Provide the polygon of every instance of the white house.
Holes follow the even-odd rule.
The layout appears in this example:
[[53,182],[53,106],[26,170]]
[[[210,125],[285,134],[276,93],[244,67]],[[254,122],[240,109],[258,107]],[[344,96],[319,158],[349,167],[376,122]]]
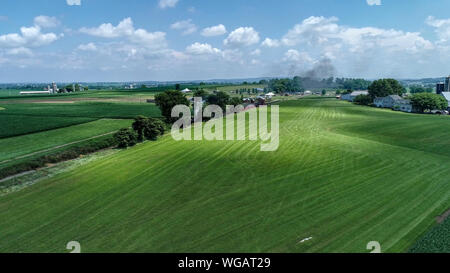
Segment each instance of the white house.
[[381,108],[393,108],[395,103],[401,102],[404,99],[398,95],[388,95],[390,96],[383,97],[379,97],[375,98],[374,103],[375,106]]
[[187,94],[185,93],[189,93],[193,92],[189,89],[187,88],[183,90],[180,92]]
[[354,91],[354,92],[347,94],[341,95],[341,100],[344,100],[348,101],[353,102],[353,101],[357,96],[362,95],[367,95],[369,94],[368,91]]
[[412,105],[410,100],[401,99],[403,100],[396,101],[393,106],[393,110],[405,112],[411,113],[414,112],[414,108]]

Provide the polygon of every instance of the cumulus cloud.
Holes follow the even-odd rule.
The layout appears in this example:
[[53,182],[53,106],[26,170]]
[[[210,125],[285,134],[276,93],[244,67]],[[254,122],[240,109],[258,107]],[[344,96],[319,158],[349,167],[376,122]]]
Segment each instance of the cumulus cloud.
[[430,26],[435,28],[435,31],[438,36],[440,40],[439,43],[444,43],[448,41],[450,41],[450,19],[437,19],[433,16],[429,16],[426,20],[426,24]]
[[338,25],[338,18],[334,17],[329,18],[312,16],[306,19],[301,23],[294,26],[281,40],[282,44],[288,46],[292,46],[304,44],[316,47],[340,49],[345,48],[352,52],[363,52],[369,49],[382,49],[386,51],[401,51],[416,52],[422,49],[432,49],[434,44],[423,38],[419,32],[404,32],[400,30],[389,29],[385,29],[370,27],[355,28]]
[[220,24],[218,25],[202,29],[201,35],[207,37],[218,36],[223,35],[227,33],[226,27],[222,24]]
[[160,0],[159,3],[159,7],[162,9],[170,8],[174,8],[177,4],[180,1],[178,0]]
[[304,52],[300,52],[294,49],[289,49],[284,55],[284,56],[283,60],[289,62],[298,62],[309,63],[313,63],[314,61],[308,53]]
[[83,51],[95,51],[97,50],[97,46],[94,43],[90,42],[92,43],[84,44],[79,45],[77,49]]
[[47,45],[52,43],[60,38],[62,36],[59,36],[54,33],[42,33],[40,26],[35,25],[31,27],[20,27],[20,33],[14,33],[2,35],[0,37],[0,47],[14,48],[25,47],[38,47]]
[[221,52],[221,50],[214,48],[209,44],[205,43],[204,44],[196,42],[197,43],[195,43],[191,45],[186,48],[186,52],[190,54],[196,55],[215,54],[220,54]]
[[377,6],[381,5],[381,0],[366,0],[367,4],[371,6],[377,5]]
[[266,38],[262,43],[261,45],[265,47],[272,48],[278,47],[280,46],[280,42],[278,40],[274,39]]
[[50,28],[58,26],[60,24],[59,20],[55,17],[52,17],[41,15],[36,17],[35,16],[34,21],[35,25],[39,26],[43,28]]
[[195,24],[193,24],[191,19],[186,20],[180,21],[174,23],[171,25],[171,29],[179,30],[183,32],[181,33],[184,35],[188,35],[193,33],[197,31],[197,28]]
[[117,26],[112,25],[111,23],[106,23],[99,25],[101,26],[90,28],[86,28],[84,27],[80,29],[80,32],[94,36],[105,38],[115,38],[124,36],[128,36],[133,34],[134,30],[133,22],[131,18],[126,18],[120,22]]
[[80,6],[81,4],[81,0],[66,0],[67,5],[72,6]]
[[236,29],[232,32],[229,35],[224,41],[225,46],[236,47],[249,46],[258,43],[260,40],[259,33],[252,28],[254,27],[241,27]]
[[105,38],[116,38],[123,37],[127,38],[130,42],[136,43],[149,48],[162,48],[166,47],[166,41],[164,32],[149,32],[144,29],[135,29],[133,22],[131,18],[124,18],[116,27],[110,23],[104,23],[97,27],[89,28],[81,28],[79,32],[93,36]]

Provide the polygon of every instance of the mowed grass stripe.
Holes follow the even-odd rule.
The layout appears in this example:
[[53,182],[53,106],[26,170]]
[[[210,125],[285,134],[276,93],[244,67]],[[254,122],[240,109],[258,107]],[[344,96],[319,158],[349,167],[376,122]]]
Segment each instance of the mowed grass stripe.
[[[264,252],[367,252],[365,245],[372,240],[380,240],[384,251],[404,251],[433,223],[436,210],[448,204],[449,187],[446,178],[450,171],[445,150],[435,155],[433,142],[418,149],[401,146],[390,138],[375,142],[365,130],[359,134],[350,126],[350,133],[337,125],[362,123],[382,117],[405,119],[404,115],[355,106],[332,100],[306,100],[281,104],[281,137],[279,150],[273,153],[259,153],[259,142],[174,142],[169,135],[157,142],[146,143],[38,184],[0,199],[0,251],[31,251],[64,252],[65,243],[72,240],[80,240],[84,251],[121,252]],[[397,129],[391,126],[385,131],[380,121],[378,134],[394,134]],[[425,121],[412,115],[411,122],[420,124]],[[312,240],[302,244],[298,241],[311,236]],[[409,129],[411,134],[415,133],[413,124]],[[431,134],[418,137],[429,138]]]

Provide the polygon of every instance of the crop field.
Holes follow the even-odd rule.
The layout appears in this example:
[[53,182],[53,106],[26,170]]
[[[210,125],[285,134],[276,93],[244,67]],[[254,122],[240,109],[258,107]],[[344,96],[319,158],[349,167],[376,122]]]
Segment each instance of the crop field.
[[144,103],[117,103],[95,102],[79,102],[77,103],[28,103],[10,104],[0,105],[6,108],[0,115],[14,115],[31,116],[50,117],[54,116],[63,117],[72,117],[99,118],[119,118],[128,119],[140,114],[148,116],[160,116],[160,111],[154,104]]
[[450,253],[450,218],[447,218],[447,220],[437,226],[433,228],[421,239],[414,245],[410,252],[415,253]]
[[2,147],[0,154],[0,162],[43,150],[82,140],[95,136],[117,131],[117,130],[131,126],[131,120],[119,120],[102,119],[82,124],[70,126],[62,128],[24,135],[0,139],[0,147]]
[[[366,248],[368,241],[379,241],[383,252],[406,252],[437,223],[434,218],[450,208],[450,140],[447,136],[450,129],[450,118],[409,114],[358,106],[333,99],[304,99],[280,102],[280,146],[276,152],[260,152],[260,141],[175,141],[168,135],[155,142],[149,142],[113,154],[35,184],[20,191],[0,197],[0,252],[66,252],[65,246],[68,241],[79,241],[84,252],[368,252]],[[95,110],[84,117],[96,116]]]
[[[84,123],[89,122],[96,120],[95,118],[77,117],[70,118],[64,117],[40,116],[16,115],[11,115],[0,113],[0,122],[1,126],[0,135],[0,139],[3,138],[16,136],[28,134],[38,132],[70,126]],[[5,113],[8,111],[4,111]]]
[[94,102],[80,102],[67,104],[61,103],[22,103],[6,104],[2,105],[0,100],[0,105],[6,109],[0,112],[0,124],[2,124],[2,129],[0,132],[0,138],[10,137],[66,127],[93,121],[104,118],[115,119],[131,119],[138,115],[153,116],[157,117],[160,116],[160,111],[154,104],[142,103],[116,103]]

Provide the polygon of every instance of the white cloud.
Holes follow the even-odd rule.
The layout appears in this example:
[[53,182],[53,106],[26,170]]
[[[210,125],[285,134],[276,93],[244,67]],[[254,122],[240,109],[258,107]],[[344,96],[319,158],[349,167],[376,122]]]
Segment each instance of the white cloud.
[[174,23],[171,25],[171,29],[179,30],[183,31],[182,34],[184,35],[188,35],[193,33],[197,31],[197,28],[195,24],[193,24],[191,19],[186,20],[180,21]]
[[160,0],[159,2],[159,6],[161,9],[170,8],[174,8],[176,6],[179,1],[180,0]]
[[28,48],[23,47],[19,47],[17,48],[13,48],[6,51],[6,54],[9,55],[16,55],[29,56],[33,55],[32,51]]
[[20,33],[14,33],[2,35],[0,37],[0,47],[12,48],[25,47],[37,47],[47,45],[52,43],[60,38],[62,36],[59,36],[54,33],[41,33],[41,27],[36,25],[31,27],[20,27]]
[[50,28],[58,26],[60,24],[59,20],[55,17],[52,17],[41,15],[36,17],[35,16],[34,21],[35,25],[39,26],[43,28]]
[[106,38],[115,38],[130,35],[134,32],[134,28],[133,23],[131,18],[127,18],[123,20],[116,26],[114,26],[110,23],[106,23],[102,24],[98,27],[90,28],[86,28],[84,27],[80,29],[80,32],[88,34],[92,36],[94,36]]
[[280,42],[278,40],[274,39],[266,38],[262,43],[261,45],[269,48],[273,48],[278,47],[280,46]]
[[260,40],[259,34],[252,28],[254,27],[240,27],[231,32],[228,37],[224,40],[224,44],[228,46],[234,47],[249,46],[258,43]]
[[401,51],[416,52],[422,49],[432,49],[434,44],[423,38],[419,32],[404,32],[399,30],[389,29],[384,29],[371,27],[355,28],[337,25],[338,20],[335,16],[329,18],[312,16],[306,19],[300,24],[295,25],[281,40],[282,44],[289,46],[293,46],[303,44],[317,48],[334,47],[345,48],[352,52],[363,52],[369,49],[382,49],[386,51]]
[[377,5],[377,6],[381,5],[381,0],[366,0],[367,4],[371,6]]
[[203,29],[201,35],[207,37],[218,36],[226,34],[227,32],[226,28],[223,24],[219,24],[219,25],[206,28]]
[[144,29],[135,29],[131,18],[124,18],[116,27],[110,23],[104,23],[97,27],[91,28],[81,28],[80,32],[93,36],[105,38],[116,38],[123,37],[128,38],[129,41],[136,43],[148,48],[165,48],[167,44],[165,37],[166,34],[163,32],[149,32]]
[[221,50],[214,48],[209,44],[206,43],[202,44],[197,42],[191,45],[186,48],[186,52],[190,54],[196,55],[215,54],[220,54],[221,52]]
[[294,49],[289,49],[284,55],[284,59],[282,60],[289,62],[298,62],[309,63],[313,63],[314,61],[308,53],[304,52],[300,52]]
[[84,44],[80,44],[77,49],[79,50],[86,51],[95,51],[97,50],[97,46],[94,43],[90,42],[92,43]]
[[66,0],[67,5],[74,6],[74,5],[79,6],[81,5],[81,0]]
[[425,20],[426,24],[430,26],[435,28],[435,31],[438,36],[440,40],[439,43],[444,43],[448,41],[450,41],[450,19],[437,19],[432,16],[430,16]]

